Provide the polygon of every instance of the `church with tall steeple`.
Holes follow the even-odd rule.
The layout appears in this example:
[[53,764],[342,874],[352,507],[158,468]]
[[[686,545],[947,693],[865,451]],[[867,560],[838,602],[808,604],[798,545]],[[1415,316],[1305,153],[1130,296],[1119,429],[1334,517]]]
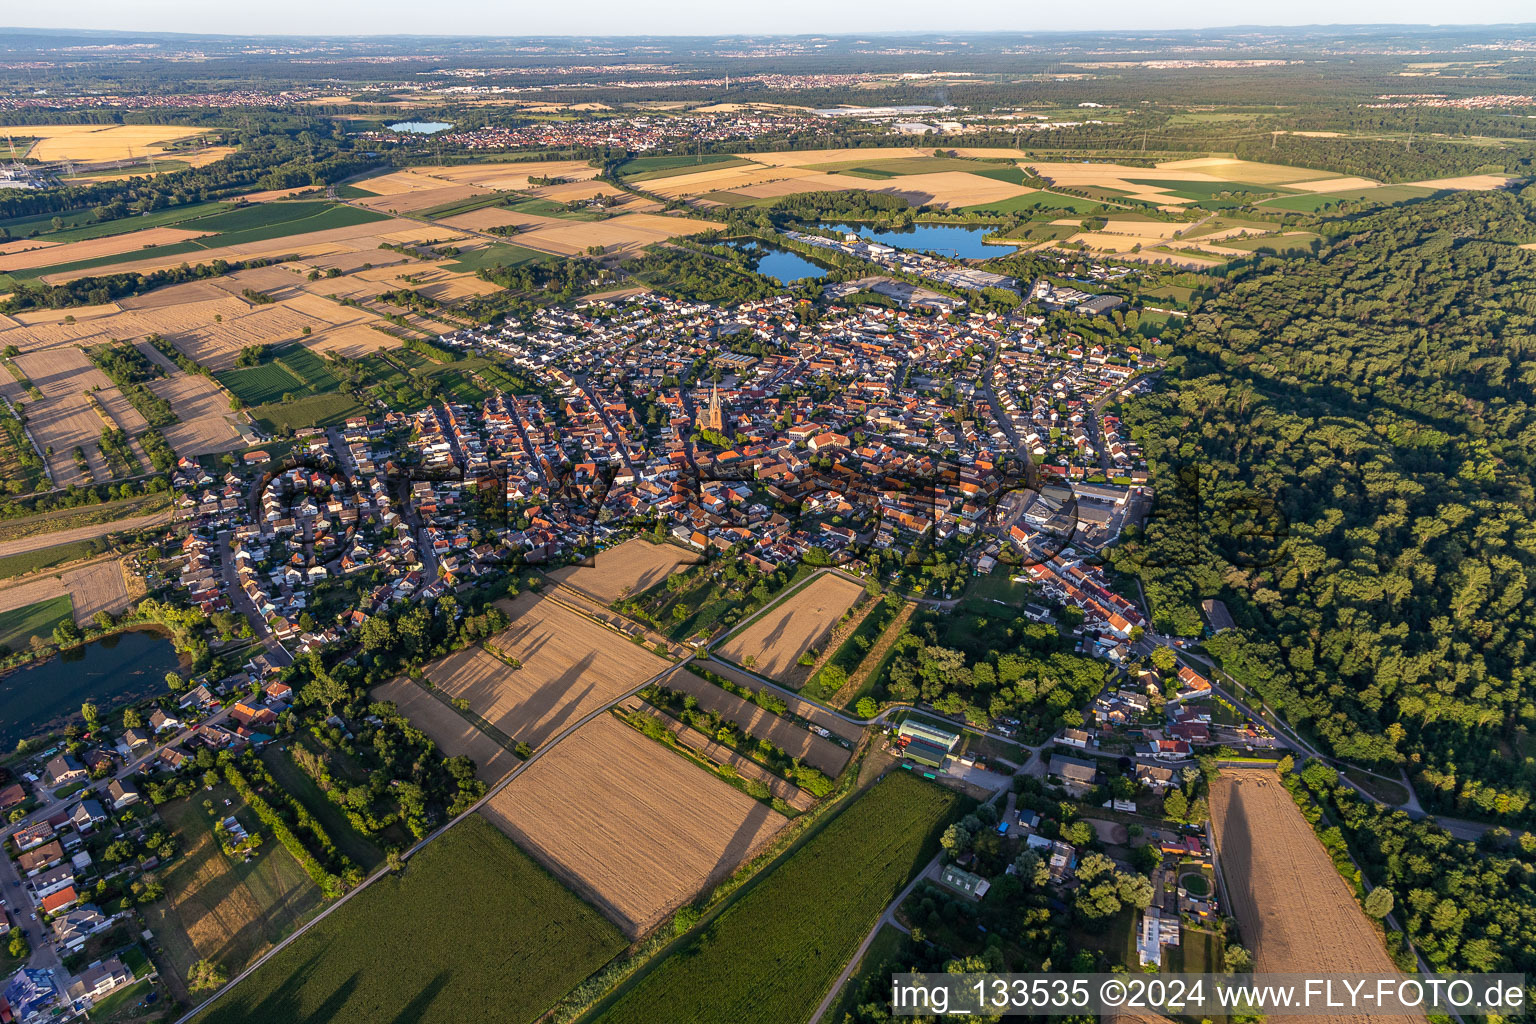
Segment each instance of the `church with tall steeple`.
[[723,422],[723,415],[718,392],[718,385],[714,385],[712,389],[711,398],[705,413],[703,427],[717,433],[724,433]]

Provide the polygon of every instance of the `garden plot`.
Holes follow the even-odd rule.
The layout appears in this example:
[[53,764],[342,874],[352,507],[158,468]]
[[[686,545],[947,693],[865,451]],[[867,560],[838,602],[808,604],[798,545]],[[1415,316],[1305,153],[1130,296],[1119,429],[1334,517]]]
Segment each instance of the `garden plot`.
[[834,778],[841,772],[852,754],[847,748],[815,734],[796,724],[687,671],[680,671],[662,682],[669,689],[693,695],[702,709],[716,711],[722,718],[735,723],[753,738],[766,740],[792,756]]

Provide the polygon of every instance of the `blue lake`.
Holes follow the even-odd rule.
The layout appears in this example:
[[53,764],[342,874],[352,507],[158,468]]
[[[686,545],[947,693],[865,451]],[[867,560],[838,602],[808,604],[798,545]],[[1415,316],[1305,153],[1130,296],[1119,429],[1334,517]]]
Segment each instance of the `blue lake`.
[[808,279],[817,279],[827,275],[829,270],[793,252],[753,240],[727,242],[730,247],[756,258],[756,271],[786,284]]
[[453,127],[452,123],[432,121],[428,122],[414,121],[406,121],[392,124],[388,126],[391,131],[415,134],[430,134]]
[[983,241],[983,237],[994,229],[988,226],[933,225],[920,224],[902,231],[878,230],[867,225],[821,224],[820,227],[858,235],[868,240],[898,248],[920,251],[929,251],[956,258],[971,259],[983,259],[1004,256],[1015,250],[1017,246],[1006,244],[991,244]]
[[182,666],[169,638],[154,632],[135,630],[116,634],[64,652],[54,658],[22,668],[0,678],[0,751],[11,752],[19,740],[62,728],[79,718],[82,703],[94,702],[105,716],[110,709],[167,692],[165,674]]

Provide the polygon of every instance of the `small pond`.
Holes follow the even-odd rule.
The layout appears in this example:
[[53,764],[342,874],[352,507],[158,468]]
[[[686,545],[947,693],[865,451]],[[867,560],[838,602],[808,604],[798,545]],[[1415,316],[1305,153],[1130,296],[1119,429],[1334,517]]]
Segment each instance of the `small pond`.
[[79,718],[81,704],[94,702],[104,715],[110,709],[166,692],[165,675],[182,667],[169,638],[153,631],[135,630],[111,635],[0,677],[0,751],[12,751],[19,740],[58,729]]

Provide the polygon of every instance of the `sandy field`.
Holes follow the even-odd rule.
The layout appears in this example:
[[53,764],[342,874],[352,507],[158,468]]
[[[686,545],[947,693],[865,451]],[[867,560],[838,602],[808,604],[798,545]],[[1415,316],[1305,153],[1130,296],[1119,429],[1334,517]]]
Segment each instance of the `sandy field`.
[[655,544],[636,537],[616,547],[603,550],[596,555],[592,567],[570,566],[548,573],[551,579],[581,591],[606,604],[628,595],[637,595],[660,583],[679,568],[698,564],[701,558],[695,553],[670,544]]
[[[1272,769],[1223,769],[1213,786],[1210,803],[1216,848],[1234,916],[1238,921],[1244,945],[1254,951],[1256,971],[1392,975],[1397,973],[1374,926],[1367,919],[1309,826]],[[1342,1015],[1292,1019],[1369,1022],[1423,1020],[1419,1018],[1390,1018]]]
[[1381,182],[1363,177],[1339,177],[1312,181],[1305,181],[1288,183],[1283,187],[1307,193],[1329,193],[1381,187]]
[[717,712],[726,720],[736,723],[747,733],[757,739],[766,739],[803,763],[834,777],[839,774],[851,756],[851,751],[834,742],[814,734],[786,719],[763,709],[690,672],[682,671],[670,677],[665,684],[669,689],[694,695],[700,707]]
[[[6,612],[62,596],[72,596],[76,622],[86,624],[98,611],[119,612],[128,607],[130,600],[122,565],[118,560],[108,560],[82,567],[38,577],[0,591],[0,612]],[[34,548],[41,548],[57,542],[53,536],[28,538]]]
[[163,143],[196,136],[205,131],[195,127],[155,125],[92,125],[9,126],[7,132],[16,137],[39,138],[28,153],[29,158],[44,162],[64,160],[102,161],[146,155],[150,150],[160,151]]
[[24,270],[98,258],[121,253],[130,253],[150,246],[170,244],[204,236],[209,233],[167,227],[159,227],[83,241],[70,242],[13,256],[0,257],[0,272]]
[[798,658],[820,640],[863,591],[859,585],[833,573],[823,573],[808,585],[756,617],[745,628],[733,633],[718,650],[722,655],[739,664],[746,665],[746,657],[755,658],[753,670],[775,680],[794,675]]
[[[509,627],[489,641],[502,657],[477,647],[456,652],[426,668],[428,678],[450,696],[467,700],[474,711],[516,741],[538,746],[578,719],[666,669],[669,663],[550,598],[524,593],[513,600],[496,603],[511,619]],[[523,667],[514,669],[502,659],[515,659]]]
[[429,736],[446,756],[468,756],[476,763],[476,777],[490,785],[503,779],[520,762],[514,755],[439,700],[408,679],[399,678],[375,688],[371,693],[372,700],[393,701],[410,722]]
[[1485,174],[1427,180],[1408,183],[1415,186],[1435,189],[1487,191],[1505,187],[1511,179],[1507,176],[1496,174]]
[[591,722],[532,764],[489,802],[482,813],[523,848],[613,920],[630,937],[641,935],[701,890],[727,876],[769,840],[787,822],[784,817],[606,713]]

